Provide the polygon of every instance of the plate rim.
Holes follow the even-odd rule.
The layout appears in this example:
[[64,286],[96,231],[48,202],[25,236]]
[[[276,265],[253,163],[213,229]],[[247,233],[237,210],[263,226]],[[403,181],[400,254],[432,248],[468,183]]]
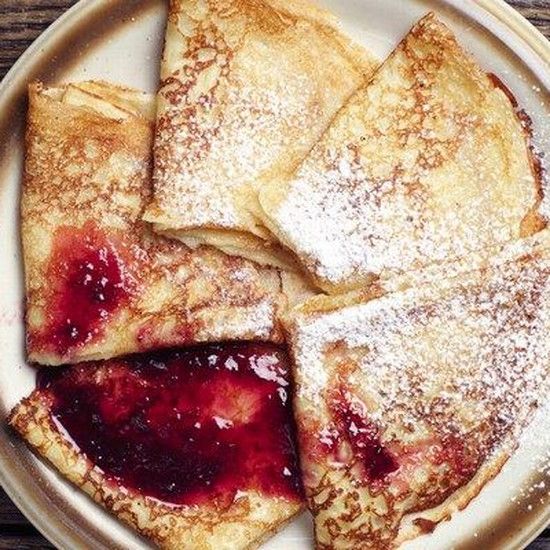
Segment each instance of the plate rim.
[[[40,498],[27,488],[22,487],[19,479],[12,480],[10,475],[13,471],[12,460],[6,457],[0,457],[0,485],[12,501],[31,524],[51,543],[59,549],[68,549],[87,548],[85,538],[66,527],[61,529],[59,523],[51,520],[47,514],[41,513]],[[109,5],[109,0],[78,0],[45,29],[28,47],[21,55],[0,81],[0,104],[9,103],[10,97],[15,91],[17,78],[40,52],[41,48],[49,42],[58,33],[69,31],[80,19],[93,12]],[[487,14],[494,17],[510,32],[521,40],[547,68],[548,75],[550,78],[550,41],[518,11],[504,0],[472,0],[472,3],[480,8]],[[525,526],[520,529],[521,536],[516,537],[514,542],[522,548],[533,541],[550,523],[550,502],[534,520],[524,522]],[[6,431],[2,430],[0,437],[5,437]]]

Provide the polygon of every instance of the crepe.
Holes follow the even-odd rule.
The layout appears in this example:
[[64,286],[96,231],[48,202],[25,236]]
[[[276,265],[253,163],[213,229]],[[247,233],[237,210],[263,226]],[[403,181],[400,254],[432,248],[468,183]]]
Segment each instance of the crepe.
[[172,0],[170,5],[164,55],[162,60],[155,145],[154,198],[143,219],[154,223],[156,230],[180,239],[188,245],[211,244],[230,254],[245,256],[261,263],[295,269],[293,262],[257,220],[257,192],[260,179],[267,174],[281,175],[294,168],[314,144],[342,104],[373,70],[374,64],[363,50],[351,44],[339,32],[332,17],[307,1],[253,0]]
[[339,112],[322,138],[290,178],[275,177],[262,186],[259,197],[265,225],[288,247],[294,251],[317,284],[331,294],[365,286],[389,270],[403,272],[420,269],[429,264],[444,262],[531,234],[542,228],[545,223],[537,212],[542,196],[542,189],[526,126],[499,80],[484,73],[472,58],[462,50],[450,30],[431,13],[417,23],[378,70],[369,84],[362,87]]
[[317,548],[362,548],[385,549],[432,530],[455,511],[464,508],[499,470],[515,448],[522,428],[547,393],[550,350],[550,234],[548,230],[510,245],[475,271],[445,280],[445,268],[429,284],[372,298],[366,290],[342,296],[313,298],[297,309],[288,327],[291,349],[295,362],[295,412],[304,484],[309,507],[314,516]]
[[273,346],[265,344],[226,344],[179,352],[175,351],[83,364],[56,371],[47,377],[42,376],[39,388],[15,408],[10,417],[10,423],[37,453],[47,459],[61,474],[120,519],[162,548],[182,550],[226,550],[255,548],[302,510],[302,494],[294,448],[290,407],[285,393],[288,386],[288,364],[284,354]]
[[27,149],[21,211],[27,298],[27,348],[30,361],[52,365],[110,357],[133,352],[198,342],[243,339],[283,341],[277,317],[285,303],[279,273],[205,247],[192,251],[180,243],[155,235],[140,218],[150,195],[150,182],[153,98],[149,95],[96,82],[69,85],[62,88],[46,88],[34,83],[30,88],[30,106],[26,141]]

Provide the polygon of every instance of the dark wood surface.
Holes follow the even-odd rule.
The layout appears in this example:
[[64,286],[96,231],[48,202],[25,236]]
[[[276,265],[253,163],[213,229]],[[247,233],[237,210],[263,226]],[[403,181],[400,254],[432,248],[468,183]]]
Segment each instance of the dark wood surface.
[[[4,75],[35,38],[51,23],[68,8],[75,4],[77,0],[0,0],[0,79]],[[52,549],[52,547],[29,523],[0,488],[0,550]],[[509,3],[515,7],[550,39],[550,0],[510,0]],[[550,550],[550,528],[535,542],[529,546],[529,550]]]

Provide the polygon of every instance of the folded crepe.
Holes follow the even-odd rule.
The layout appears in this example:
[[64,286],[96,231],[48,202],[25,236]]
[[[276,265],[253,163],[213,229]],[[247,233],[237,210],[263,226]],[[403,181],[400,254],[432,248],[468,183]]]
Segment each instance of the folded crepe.
[[350,44],[338,31],[332,17],[306,1],[242,0],[172,0],[170,5],[164,55],[162,60],[155,145],[154,198],[143,219],[154,223],[156,230],[180,239],[188,245],[211,244],[230,254],[241,255],[265,264],[294,268],[293,263],[257,219],[257,192],[260,179],[268,173],[279,176],[293,169],[317,140],[337,110],[373,69],[373,64],[362,49]]
[[93,82],[46,89],[39,84],[31,84],[24,183],[22,195],[22,228],[27,298],[27,341],[29,361],[54,364],[106,358],[122,354],[189,343],[238,339],[283,340],[276,316],[287,301],[280,290],[281,282],[278,272],[204,247],[192,251],[180,243],[155,235],[140,218],[150,195],[150,180],[153,98],[149,95],[101,83]]
[[474,271],[446,280],[444,269],[431,283],[372,299],[363,291],[337,297],[315,297],[298,308],[289,326],[291,351],[296,361],[294,402],[303,477],[309,507],[314,516],[317,548],[390,548],[433,529],[454,512],[465,507],[498,471],[516,447],[521,429],[548,391],[550,344],[550,234],[546,230],[528,239],[517,241]]
[[36,452],[45,458],[64,476],[120,519],[162,548],[182,550],[226,550],[255,548],[302,509],[302,492],[294,446],[292,415],[288,398],[289,368],[285,354],[269,344],[226,344],[182,351],[173,351],[77,365],[42,376],[39,387],[16,407],[10,417],[10,423]]
[[387,270],[404,272],[421,268],[431,263],[446,261],[536,232],[545,224],[536,211],[543,195],[535,158],[530,146],[527,129],[499,80],[484,73],[471,57],[463,51],[448,28],[430,14],[418,22],[376,73],[370,83],[362,87],[339,112],[322,138],[290,178],[275,177],[262,186],[259,197],[265,225],[288,247],[293,250],[319,286],[331,294],[369,284]]

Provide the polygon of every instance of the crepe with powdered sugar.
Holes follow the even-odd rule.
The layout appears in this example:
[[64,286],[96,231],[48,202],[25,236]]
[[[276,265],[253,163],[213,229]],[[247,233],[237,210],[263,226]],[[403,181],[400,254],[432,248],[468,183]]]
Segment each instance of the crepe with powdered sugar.
[[444,268],[427,283],[373,298],[367,290],[337,297],[315,297],[298,308],[288,327],[292,354],[295,359],[295,407],[303,476],[309,507],[314,516],[317,548],[358,548],[386,549],[431,530],[457,510],[464,508],[497,473],[515,448],[522,428],[549,390],[547,384],[550,367],[550,234],[548,230],[510,245],[472,271],[448,279]]
[[156,230],[181,240],[189,245],[211,244],[230,254],[245,256],[262,263],[286,267],[293,267],[292,257],[285,254],[257,218],[257,192],[261,176],[268,174],[280,176],[292,170],[318,139],[337,110],[373,70],[374,65],[363,50],[353,45],[337,30],[333,17],[306,1],[254,0],[171,0],[170,5],[164,55],[162,60],[155,145],[154,198],[144,217],[155,225]]
[[261,188],[260,195],[264,224],[288,247],[293,250],[319,286],[331,294],[367,285],[388,270],[404,272],[421,268],[430,263],[448,261],[494,245],[532,234],[545,224],[536,211],[543,196],[535,157],[529,143],[527,123],[498,79],[485,74],[469,55],[462,50],[450,30],[430,13],[416,25],[379,69],[369,84],[361,88],[339,112],[319,142],[290,178],[274,178]]

